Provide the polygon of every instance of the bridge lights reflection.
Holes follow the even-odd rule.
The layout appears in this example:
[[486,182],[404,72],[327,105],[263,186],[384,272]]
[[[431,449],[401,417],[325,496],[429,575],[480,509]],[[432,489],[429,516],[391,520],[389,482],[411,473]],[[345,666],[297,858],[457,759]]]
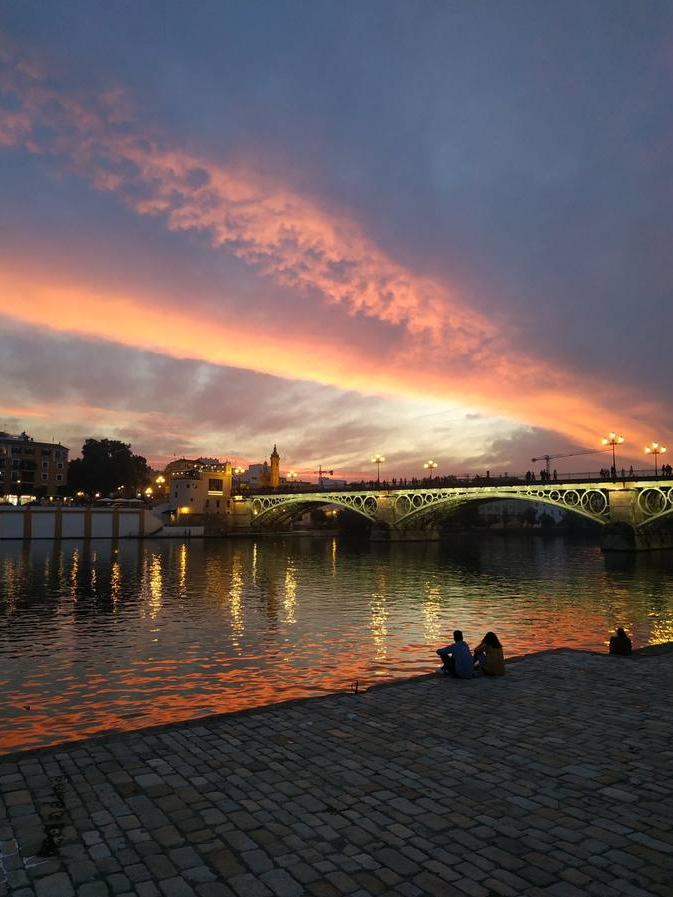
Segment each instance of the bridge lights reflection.
[[371,463],[375,463],[377,466],[377,485],[380,485],[380,467],[381,463],[385,462],[386,458],[382,454],[378,454],[378,453],[371,458]]
[[651,454],[654,456],[655,470],[655,477],[659,476],[658,475],[658,455],[663,454],[667,451],[666,447],[662,445],[657,442],[652,442],[650,446],[646,446],[644,450],[646,454]]
[[612,469],[613,481],[616,481],[617,471],[616,462],[615,447],[618,443],[620,445],[624,443],[624,437],[613,432],[612,432],[602,439],[602,444],[605,446],[611,446],[612,450],[613,462]]
[[433,472],[438,466],[437,462],[433,460],[428,460],[423,465],[425,469],[429,471],[429,479],[432,480]]

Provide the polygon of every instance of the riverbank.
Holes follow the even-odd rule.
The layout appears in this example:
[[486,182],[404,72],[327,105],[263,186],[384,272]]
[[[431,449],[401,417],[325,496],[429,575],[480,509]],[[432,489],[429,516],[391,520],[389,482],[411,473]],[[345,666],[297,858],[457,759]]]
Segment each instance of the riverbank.
[[511,664],[505,679],[461,682],[437,676],[422,677],[359,693],[328,696],[102,738],[0,758],[0,786],[6,821],[0,823],[0,849],[9,893],[14,897],[100,897],[113,893],[129,897],[281,897],[357,895],[548,895],[552,897],[669,895],[673,868],[673,655],[668,648],[638,652],[631,660],[566,650],[529,656]]

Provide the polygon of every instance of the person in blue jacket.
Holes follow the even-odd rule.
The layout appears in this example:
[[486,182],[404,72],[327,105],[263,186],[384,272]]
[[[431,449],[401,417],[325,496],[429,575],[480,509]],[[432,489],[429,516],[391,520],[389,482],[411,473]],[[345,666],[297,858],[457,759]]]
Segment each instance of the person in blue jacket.
[[453,634],[454,643],[439,649],[436,652],[443,664],[442,669],[444,673],[453,675],[458,678],[472,678],[473,674],[473,659],[471,651],[468,644],[464,641],[462,631],[456,629]]

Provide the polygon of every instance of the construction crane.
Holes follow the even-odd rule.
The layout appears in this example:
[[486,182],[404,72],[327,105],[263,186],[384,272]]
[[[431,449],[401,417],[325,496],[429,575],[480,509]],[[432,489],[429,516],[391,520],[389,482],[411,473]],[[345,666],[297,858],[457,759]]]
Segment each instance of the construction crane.
[[577,452],[556,454],[546,454],[540,457],[530,459],[533,464],[541,461],[545,461],[545,466],[547,475],[550,475],[550,461],[558,459],[576,456],[603,453],[610,450],[602,449],[595,450],[585,450]]

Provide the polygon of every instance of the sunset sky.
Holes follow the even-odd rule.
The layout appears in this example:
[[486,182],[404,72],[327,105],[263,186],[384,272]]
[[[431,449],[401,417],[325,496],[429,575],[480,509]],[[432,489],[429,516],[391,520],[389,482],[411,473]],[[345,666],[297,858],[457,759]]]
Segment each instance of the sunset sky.
[[[428,457],[439,462],[438,472],[527,470],[532,455],[593,448],[610,429],[625,434],[624,461],[644,466],[643,444],[673,439],[673,8],[670,3],[441,0],[132,2],[0,2],[0,429],[63,441],[76,454],[86,436],[121,438],[158,466],[176,456],[213,455],[239,462],[260,461],[277,442],[283,469],[314,470],[319,463],[346,476],[372,475],[371,453],[383,452],[388,460],[381,475],[420,475]],[[558,470],[586,470],[610,463],[601,456],[559,461]]]

